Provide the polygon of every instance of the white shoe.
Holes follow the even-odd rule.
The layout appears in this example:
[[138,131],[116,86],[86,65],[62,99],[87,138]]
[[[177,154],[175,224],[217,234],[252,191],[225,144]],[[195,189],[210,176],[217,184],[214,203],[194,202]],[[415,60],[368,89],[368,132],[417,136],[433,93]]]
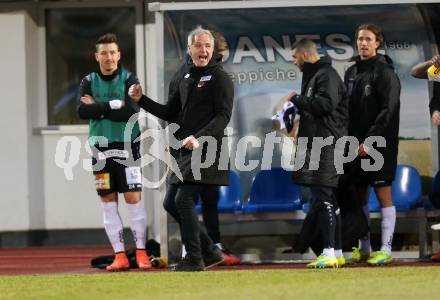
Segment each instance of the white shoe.
[[435,224],[431,226],[431,229],[434,230],[440,230],[440,222],[439,224]]

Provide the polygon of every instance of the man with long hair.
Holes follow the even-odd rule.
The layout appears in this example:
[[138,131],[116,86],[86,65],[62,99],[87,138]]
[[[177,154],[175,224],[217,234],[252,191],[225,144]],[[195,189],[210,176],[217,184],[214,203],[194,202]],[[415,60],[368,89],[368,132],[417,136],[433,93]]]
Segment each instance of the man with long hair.
[[[368,200],[368,188],[372,187],[380,203],[382,216],[381,227],[382,247],[372,256],[369,231],[360,242],[360,248],[354,246],[352,256],[346,261],[349,263],[366,262],[371,265],[384,265],[392,262],[391,250],[396,218],[396,210],[392,200],[391,185],[394,179],[397,165],[400,102],[400,94],[401,88],[400,81],[396,73],[391,59],[387,56],[378,53],[378,49],[384,44],[384,38],[381,28],[373,24],[363,24],[358,27],[355,34],[356,44],[359,55],[353,58],[355,63],[346,72],[344,81],[350,98],[349,107],[349,135],[358,138],[359,147],[356,159],[348,165],[348,173],[355,190],[356,200],[361,202],[364,209],[365,216],[369,221]],[[372,160],[365,142],[369,137],[384,137],[387,146],[377,149],[385,160],[382,168],[377,171],[364,170],[361,161],[366,160]]]

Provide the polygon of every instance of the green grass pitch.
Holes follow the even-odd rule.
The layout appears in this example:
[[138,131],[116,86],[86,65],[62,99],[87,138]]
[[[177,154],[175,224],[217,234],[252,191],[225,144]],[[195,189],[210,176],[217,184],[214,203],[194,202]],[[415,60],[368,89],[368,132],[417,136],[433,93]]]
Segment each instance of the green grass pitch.
[[19,300],[30,299],[104,299],[108,300],[137,299],[221,299],[225,300],[238,299],[299,299],[344,299],[393,300],[440,299],[440,267],[414,267],[378,268],[355,268],[316,270],[299,269],[224,271],[212,271],[196,273],[138,272],[67,275],[0,276],[0,299],[15,299]]

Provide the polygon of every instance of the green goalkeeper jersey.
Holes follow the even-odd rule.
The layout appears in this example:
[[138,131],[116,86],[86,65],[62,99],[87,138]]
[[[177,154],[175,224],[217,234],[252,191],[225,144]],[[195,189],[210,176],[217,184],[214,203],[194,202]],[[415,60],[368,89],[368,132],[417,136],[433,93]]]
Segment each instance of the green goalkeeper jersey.
[[[131,122],[118,122],[103,118],[101,119],[89,119],[89,144],[92,145],[102,144],[102,139],[108,143],[119,142],[132,142],[140,133],[139,125],[137,121],[133,123]],[[104,80],[95,72],[91,73],[91,88],[92,96],[97,103],[108,103],[109,101],[117,99],[127,101],[126,96],[126,90],[125,83],[128,73],[127,69],[122,69],[120,73],[111,81]]]

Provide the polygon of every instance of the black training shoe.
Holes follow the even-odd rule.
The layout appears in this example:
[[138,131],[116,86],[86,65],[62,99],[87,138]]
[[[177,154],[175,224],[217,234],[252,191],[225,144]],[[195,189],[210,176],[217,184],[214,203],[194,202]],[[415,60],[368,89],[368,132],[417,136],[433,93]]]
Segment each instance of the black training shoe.
[[204,255],[203,261],[204,261],[205,266],[205,270],[220,264],[224,261],[224,257],[222,252],[221,250],[216,248],[211,252],[208,254]]
[[180,262],[179,262],[171,268],[170,267],[170,271],[177,272],[192,272],[203,271],[205,270],[205,266],[203,262],[203,260],[190,258],[187,256],[183,258],[182,258]]

